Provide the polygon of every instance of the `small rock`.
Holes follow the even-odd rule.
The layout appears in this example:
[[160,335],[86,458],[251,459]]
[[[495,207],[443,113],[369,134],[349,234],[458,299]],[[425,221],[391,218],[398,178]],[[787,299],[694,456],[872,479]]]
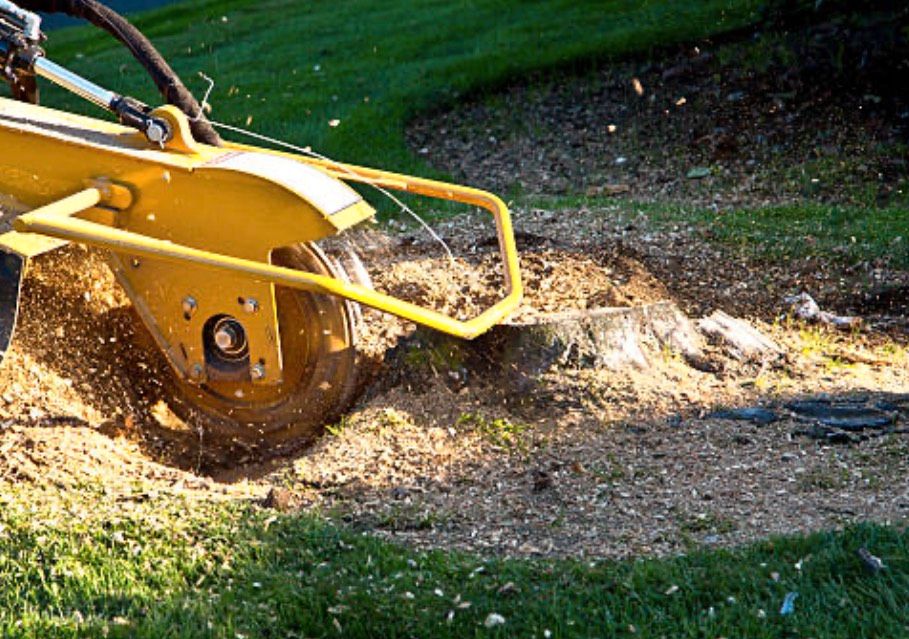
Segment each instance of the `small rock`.
[[702,179],[711,176],[711,169],[706,167],[694,167],[687,172],[686,177],[688,179]]

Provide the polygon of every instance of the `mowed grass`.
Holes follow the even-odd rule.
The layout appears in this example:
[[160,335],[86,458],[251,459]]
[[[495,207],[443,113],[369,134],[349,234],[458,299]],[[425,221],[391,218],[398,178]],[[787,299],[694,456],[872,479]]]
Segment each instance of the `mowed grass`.
[[[208,637],[229,639],[263,637],[819,637],[909,637],[909,612],[904,595],[909,589],[909,535],[893,528],[865,525],[806,537],[776,538],[736,551],[694,551],[686,557],[621,561],[568,561],[487,559],[454,552],[415,552],[326,524],[307,514],[281,515],[248,502],[220,502],[137,491],[116,496],[87,486],[62,496],[6,484],[0,499],[0,634],[4,637]],[[888,565],[877,575],[865,568],[855,551],[865,545]],[[787,593],[798,593],[792,614],[780,614]]]
[[738,249],[742,254],[768,260],[786,260],[795,258],[820,257],[842,266],[866,263],[898,269],[909,269],[909,208],[900,205],[877,208],[871,206],[837,205],[806,201],[783,205],[723,210],[715,210],[678,203],[644,203],[613,198],[578,196],[540,197],[530,195],[522,204],[543,208],[571,210],[584,207],[602,211],[617,223],[621,220],[636,219],[643,214],[651,227],[662,228],[680,224],[693,226],[701,230],[706,238]]
[[728,244],[740,247],[744,252],[758,254],[771,259],[813,256],[831,258],[846,264],[863,262],[885,264],[895,268],[909,268],[909,209],[900,207],[872,208],[805,203],[756,209],[738,209],[719,215],[711,211],[698,211],[695,217],[703,226],[712,230],[716,238]]
[[[153,12],[134,20],[199,96],[207,85],[197,74],[203,71],[217,82],[211,98],[214,119],[250,128],[316,149],[340,160],[398,170],[426,173],[429,169],[407,149],[403,138],[407,120],[415,113],[448,104],[470,93],[490,90],[507,81],[549,68],[568,72],[589,68],[628,53],[641,53],[744,26],[758,19],[759,0],[701,0],[689,4],[667,0],[540,0],[524,2],[495,0],[345,1],[248,0],[207,0],[182,3]],[[154,89],[128,53],[104,33],[79,27],[52,32],[47,54],[109,88],[158,102]],[[93,110],[74,99],[49,90],[46,102],[87,111]]]
[[[361,0],[298,2],[291,1],[205,0],[178,4],[141,15],[134,22],[149,35],[188,84],[200,97],[208,85],[198,74],[203,72],[217,81],[211,97],[213,119],[277,137],[345,161],[423,175],[438,174],[407,148],[404,135],[408,120],[419,112],[440,108],[475,94],[496,95],[496,88],[535,73],[555,82],[561,74],[584,73],[626,54],[644,57],[677,44],[741,28],[757,21],[764,3],[758,0],[705,0],[688,4],[666,0],[558,0],[523,2],[495,0],[384,2]],[[707,211],[676,210],[680,215],[715,226],[720,239],[780,256],[819,254],[855,261],[883,258],[898,268],[908,265],[906,206],[831,207],[806,199],[804,205],[734,211],[720,218]],[[138,64],[110,37],[91,28],[70,28],[52,32],[46,47],[50,56],[108,87],[156,103],[159,98]],[[45,90],[45,103],[95,114],[98,110],[58,90]],[[420,205],[418,211],[431,216],[451,209]],[[226,138],[250,141],[228,131]]]

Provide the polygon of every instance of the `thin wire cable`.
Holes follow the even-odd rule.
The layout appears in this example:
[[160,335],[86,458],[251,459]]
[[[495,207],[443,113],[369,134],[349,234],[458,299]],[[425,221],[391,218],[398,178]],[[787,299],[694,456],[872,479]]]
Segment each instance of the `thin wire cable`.
[[199,76],[207,82],[208,86],[205,92],[202,100],[200,104],[200,108],[198,114],[189,121],[196,122],[202,119],[207,106],[210,110],[210,104],[208,100],[212,92],[215,85],[214,80],[203,72],[199,71]]
[[348,167],[328,157],[314,151],[309,147],[301,147],[285,141],[229,124],[209,120],[212,126],[244,135],[298,152],[330,163],[358,180],[372,187],[400,207],[401,211],[405,212],[418,222],[423,229],[437,242],[443,247],[451,264],[455,264],[454,256],[444,239],[415,212],[411,208],[390,192],[364,176],[360,175]]

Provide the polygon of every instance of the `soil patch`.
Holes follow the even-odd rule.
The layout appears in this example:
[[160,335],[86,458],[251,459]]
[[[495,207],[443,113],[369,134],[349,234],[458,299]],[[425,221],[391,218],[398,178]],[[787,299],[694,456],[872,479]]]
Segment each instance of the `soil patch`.
[[[649,368],[613,370],[554,365],[520,398],[502,394],[494,376],[470,376],[456,381],[444,367],[408,368],[410,375],[400,375],[401,361],[392,357],[379,367],[362,403],[309,449],[266,455],[237,451],[229,458],[208,451],[195,426],[173,421],[161,381],[168,370],[156,353],[145,348],[126,301],[97,254],[72,246],[37,260],[24,286],[20,332],[2,368],[0,454],[8,479],[68,487],[95,481],[116,489],[127,483],[262,498],[276,485],[291,492],[293,504],[326,512],[352,526],[422,547],[458,548],[512,555],[607,556],[677,552],[696,545],[730,545],[774,533],[830,527],[861,519],[900,520],[905,517],[906,392],[909,387],[905,347],[876,331],[844,333],[790,321],[754,324],[788,353],[776,362],[739,362],[718,351],[711,355],[720,366],[701,371],[671,352],[649,353]],[[726,296],[716,280],[728,268],[704,273],[685,288],[664,273],[657,277],[646,252],[625,250],[629,225],[584,208],[567,215],[525,210],[517,215],[529,295],[519,317],[606,304],[675,299],[693,313],[716,306],[738,316],[746,303],[782,314],[776,293],[748,286]],[[440,229],[459,259],[453,266],[438,247],[414,233],[364,232],[350,238],[362,251],[378,288],[404,292],[446,311],[472,314],[499,290],[499,273],[476,274],[495,260],[488,219],[478,213],[447,221]],[[862,395],[888,403],[889,422],[847,441],[814,435],[804,416],[785,408],[792,399],[820,394],[838,400]],[[365,343],[376,352],[410,338],[413,326],[364,312]],[[696,234],[678,230],[667,235],[653,234],[653,247],[705,254],[711,250]],[[764,425],[717,416],[717,408],[762,406],[780,417]]]
[[821,24],[786,30],[769,27],[745,41],[720,45],[708,42],[685,48],[658,62],[614,62],[584,78],[534,78],[494,96],[419,118],[408,131],[411,147],[433,164],[467,182],[499,192],[614,194],[650,202],[683,202],[719,209],[807,201],[869,205],[905,205],[907,201],[909,98],[905,84],[893,80],[904,72],[909,44],[900,26],[905,23],[905,10],[838,17]]

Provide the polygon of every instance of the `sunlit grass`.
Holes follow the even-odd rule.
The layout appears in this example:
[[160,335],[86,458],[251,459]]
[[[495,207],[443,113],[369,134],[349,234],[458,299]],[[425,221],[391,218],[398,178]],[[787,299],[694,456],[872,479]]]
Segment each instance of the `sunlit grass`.
[[909,209],[899,206],[875,208],[807,202],[752,208],[740,208],[720,211],[678,203],[645,203],[614,198],[575,196],[542,197],[530,196],[518,200],[521,205],[567,209],[579,207],[601,208],[616,220],[644,216],[649,224],[657,228],[683,224],[709,234],[710,239],[739,249],[743,252],[771,260],[812,257],[826,258],[842,264],[855,264],[861,262],[886,264],[894,268],[909,268]]

